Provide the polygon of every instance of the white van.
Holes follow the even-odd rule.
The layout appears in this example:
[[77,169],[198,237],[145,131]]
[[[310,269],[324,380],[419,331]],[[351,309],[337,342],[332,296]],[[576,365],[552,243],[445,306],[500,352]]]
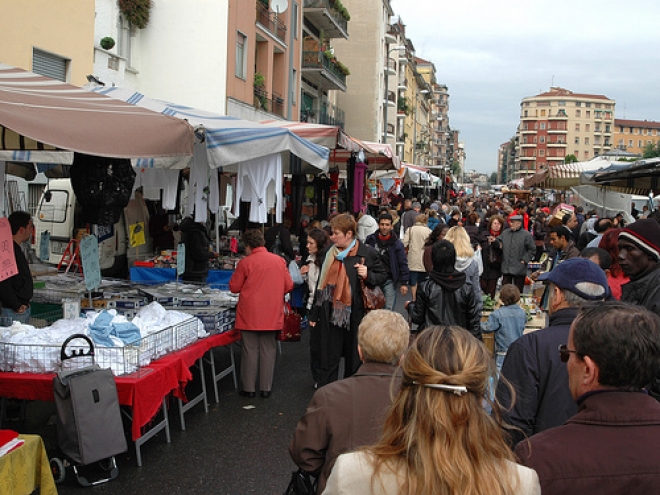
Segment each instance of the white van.
[[[50,180],[41,198],[33,220],[35,227],[35,250],[38,257],[41,252],[40,245],[43,232],[48,231],[50,236],[47,258],[40,261],[57,265],[60,261],[71,239],[75,238],[80,229],[87,230],[90,226],[83,223],[80,218],[80,206],[76,200],[70,179],[55,179]],[[112,227],[97,227],[97,234],[99,241],[100,268],[104,277],[121,277],[127,275],[127,268],[139,257],[152,256],[152,243],[148,231],[149,218],[144,201],[140,199],[130,200],[134,205],[129,204],[124,213],[130,208],[132,222],[143,221],[145,226],[145,236],[146,244],[135,248],[130,248],[128,241],[128,226],[126,220],[126,214],[122,214],[119,221]],[[135,213],[135,205],[140,212]]]

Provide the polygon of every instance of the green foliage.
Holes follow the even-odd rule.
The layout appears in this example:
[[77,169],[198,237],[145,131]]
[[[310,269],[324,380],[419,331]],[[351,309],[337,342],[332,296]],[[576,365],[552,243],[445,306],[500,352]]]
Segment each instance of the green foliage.
[[397,102],[397,109],[399,112],[403,112],[406,116],[409,116],[411,111],[409,100],[407,97],[400,97]]
[[254,74],[254,86],[258,88],[262,88],[265,87],[265,76],[259,72],[258,72]]
[[493,311],[495,308],[496,304],[496,300],[492,298],[489,294],[484,294],[482,295],[483,303],[483,311]]
[[491,172],[490,178],[489,180],[491,184],[497,184],[497,179],[498,175],[497,172],[493,172],[492,174]]
[[566,156],[564,162],[567,163],[574,163],[578,162],[578,158],[573,154],[570,154]]
[[100,40],[100,45],[103,49],[108,50],[112,49],[115,45],[115,40],[111,37],[105,37]]
[[150,15],[150,10],[153,4],[151,0],[118,0],[119,9],[126,19],[133,25],[141,29],[145,28],[148,24]]
[[642,152],[643,159],[656,157],[660,156],[660,141],[654,143],[648,143],[644,148]]

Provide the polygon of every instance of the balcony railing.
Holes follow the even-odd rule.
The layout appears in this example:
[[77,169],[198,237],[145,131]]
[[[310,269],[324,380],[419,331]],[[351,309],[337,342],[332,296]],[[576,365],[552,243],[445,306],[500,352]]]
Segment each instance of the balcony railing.
[[281,41],[285,43],[287,29],[285,24],[279,19],[275,13],[269,11],[268,7],[260,2],[256,2],[256,21],[258,22],[272,34]]
[[[323,52],[319,51],[303,51],[303,60],[302,69],[324,69],[331,74],[344,86],[342,90],[345,90],[346,80],[346,74],[342,71],[337,63],[327,58]],[[331,88],[334,89],[341,89],[339,88]]]
[[397,68],[397,61],[392,58],[388,58],[387,60],[385,69],[388,74],[392,75],[396,74]]
[[[329,0],[304,0],[304,9],[318,9],[321,13],[319,19],[313,18],[318,23],[320,22],[325,25],[320,26],[331,36],[334,37],[339,35],[339,33],[332,29],[332,27],[323,23],[323,17],[330,18],[330,22],[334,22],[343,32],[340,36],[345,36],[348,32],[348,21],[343,15],[336,10]],[[310,15],[312,12],[306,12],[305,15]],[[325,17],[323,14],[323,9],[325,12]]]
[[314,123],[337,126],[344,128],[345,118],[344,111],[340,108],[329,103],[325,103],[322,105],[315,104],[313,108],[305,109],[301,110],[301,122],[305,122]]
[[284,100],[281,95],[273,91],[271,101],[271,113],[284,117]]
[[395,106],[397,105],[396,94],[394,91],[388,90],[386,97],[387,104],[390,106]]

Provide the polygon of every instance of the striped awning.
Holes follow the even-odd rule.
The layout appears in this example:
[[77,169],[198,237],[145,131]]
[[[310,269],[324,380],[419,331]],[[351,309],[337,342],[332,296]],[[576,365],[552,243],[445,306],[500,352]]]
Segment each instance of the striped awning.
[[91,155],[121,158],[149,158],[166,157],[170,160],[188,159],[192,156],[194,136],[192,127],[188,123],[96,94],[81,88],[0,63],[0,161],[66,164],[71,163],[73,152],[79,152]]

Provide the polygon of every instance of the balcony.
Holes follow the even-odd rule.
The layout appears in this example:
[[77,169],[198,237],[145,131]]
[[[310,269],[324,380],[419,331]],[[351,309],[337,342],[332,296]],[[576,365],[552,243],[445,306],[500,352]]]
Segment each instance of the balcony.
[[408,88],[408,80],[407,78],[403,78],[403,80],[399,82],[397,86],[397,90],[404,91],[406,91]]
[[332,5],[330,0],[304,0],[303,7],[303,15],[318,28],[323,30],[329,38],[341,38],[348,39],[348,28],[347,30],[348,21],[341,12],[337,11],[334,6],[334,1]]
[[549,161],[553,161],[562,162],[562,164],[565,160],[565,156],[548,156],[545,158]]
[[533,148],[537,146],[537,144],[535,143],[522,143],[521,142],[520,147],[531,148]]
[[344,111],[340,108],[324,101],[320,106],[317,99],[313,108],[301,110],[300,122],[305,122],[337,126],[344,129],[345,119]]
[[286,43],[286,33],[287,29],[285,24],[279,19],[275,13],[269,11],[269,9],[262,2],[256,2],[256,22],[262,26],[267,31],[283,43]]
[[397,104],[396,94],[394,91],[388,90],[386,97],[383,103],[387,104],[390,107],[395,107]]
[[549,121],[564,120],[568,120],[568,117],[564,110],[560,110],[554,115],[550,115],[548,118]]
[[549,147],[564,147],[564,149],[567,145],[568,144],[564,141],[559,140],[552,142],[548,142],[547,145]]
[[529,134],[537,134],[537,131],[533,129],[529,129],[525,130],[521,130],[520,133],[524,135]]
[[565,134],[568,132],[567,129],[548,129],[547,132],[549,134]]
[[302,68],[303,74],[307,79],[321,88],[327,90],[335,90],[346,91],[346,77],[348,70],[339,65],[338,61],[329,59],[324,52],[318,51],[303,51],[303,57]]
[[386,62],[386,64],[384,68],[385,74],[390,75],[396,75],[397,73],[397,61],[392,58],[388,58]]
[[284,100],[280,94],[274,91],[273,90],[271,100],[271,113],[275,114],[279,116],[284,117]]

